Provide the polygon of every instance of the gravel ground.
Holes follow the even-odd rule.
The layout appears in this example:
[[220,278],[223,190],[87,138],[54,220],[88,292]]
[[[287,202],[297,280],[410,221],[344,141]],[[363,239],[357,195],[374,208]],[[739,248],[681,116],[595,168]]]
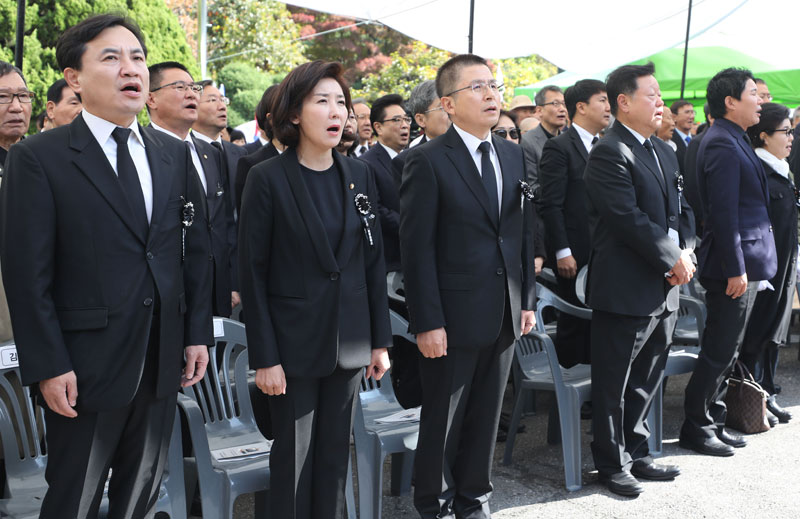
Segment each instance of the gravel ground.
[[[782,349],[777,380],[784,388],[777,400],[796,415],[794,420],[761,434],[748,436],[749,445],[729,458],[717,458],[698,455],[678,447],[678,431],[683,418],[682,401],[689,375],[670,377],[664,402],[664,450],[661,462],[679,465],[683,474],[672,482],[644,482],[645,492],[636,499],[618,497],[598,483],[589,451],[589,421],[583,421],[583,489],[569,493],[565,490],[561,446],[546,443],[547,411],[554,402],[551,394],[538,394],[538,414],[522,419],[527,431],[517,436],[512,465],[503,466],[501,460],[504,443],[497,444],[493,481],[495,488],[491,503],[494,519],[527,518],[694,518],[734,517],[739,518],[793,518],[800,517],[800,396],[800,366],[796,335],[792,347]],[[411,495],[388,496],[389,480],[388,461],[384,471],[383,519],[402,519],[415,517]],[[237,501],[235,519],[253,518],[252,496],[244,496]],[[506,399],[506,409],[510,408],[510,400]]]

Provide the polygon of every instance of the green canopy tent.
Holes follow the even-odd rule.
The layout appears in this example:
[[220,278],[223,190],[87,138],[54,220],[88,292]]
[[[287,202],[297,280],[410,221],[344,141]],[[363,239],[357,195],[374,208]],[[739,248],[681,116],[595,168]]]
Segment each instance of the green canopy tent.
[[[779,67],[734,50],[722,47],[701,47],[689,49],[684,97],[700,108],[705,101],[707,83],[715,73],[724,68],[734,66],[747,68],[766,81],[775,101],[794,108],[800,105],[800,70],[783,70]],[[655,66],[655,75],[660,85],[664,101],[668,104],[680,98],[681,77],[683,61],[683,48],[672,48],[631,63],[644,64],[651,60]],[[576,72],[564,72],[530,86],[515,88],[515,95],[525,94],[532,98],[545,85],[555,85],[565,88],[581,79],[590,78],[604,80],[611,69],[587,74]]]

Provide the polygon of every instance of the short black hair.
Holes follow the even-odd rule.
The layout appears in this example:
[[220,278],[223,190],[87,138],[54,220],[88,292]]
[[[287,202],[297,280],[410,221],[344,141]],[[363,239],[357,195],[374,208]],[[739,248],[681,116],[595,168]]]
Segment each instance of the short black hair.
[[689,105],[693,106],[691,102],[684,100],[677,100],[672,103],[670,107],[670,112],[671,110],[672,114],[677,115],[679,110],[685,106]]
[[543,106],[546,101],[546,93],[551,92],[562,93],[562,89],[555,85],[546,85],[535,94],[534,101],[536,106]]
[[202,80],[194,83],[201,86],[204,88],[210,86],[214,86],[214,82],[210,79],[205,79],[207,80]]
[[231,142],[241,139],[247,141],[243,132],[239,130],[234,129],[230,131],[229,132],[229,137]]
[[424,114],[428,109],[431,104],[439,99],[436,90],[435,80],[426,80],[415,87],[411,93],[408,102],[408,110],[413,116],[417,114]]
[[766,85],[766,82],[761,78],[756,78],[754,77],[753,79],[756,84],[762,84]]
[[46,111],[43,111],[37,115],[35,120],[36,122],[36,126],[37,130],[41,131],[43,129],[44,123],[47,119],[47,115]]
[[788,107],[777,103],[768,102],[761,105],[760,119],[758,123],[748,128],[747,133],[750,139],[753,148],[759,148],[764,146],[765,142],[761,139],[760,134],[764,132],[770,133],[775,130],[779,129],[780,125],[784,120],[789,119],[790,111]]
[[460,54],[451,58],[442,65],[437,72],[436,79],[436,88],[437,94],[440,98],[450,94],[455,90],[460,78],[460,73],[463,68],[475,65],[483,65],[488,67],[487,61],[479,56],[472,54]]
[[375,123],[384,121],[386,110],[389,106],[398,105],[405,111],[405,109],[402,96],[398,94],[388,94],[377,99],[373,104],[370,113],[370,119],[373,129],[377,136],[377,131],[375,128]]
[[59,67],[62,71],[67,68],[72,68],[80,71],[82,61],[82,57],[86,49],[86,44],[93,40],[102,32],[111,27],[120,26],[130,31],[138,40],[146,58],[147,50],[143,36],[137,24],[129,18],[120,14],[110,13],[105,13],[92,16],[67,29],[58,39],[56,45],[56,56]]
[[191,74],[186,66],[179,62],[173,61],[165,61],[149,66],[148,68],[150,79],[150,92],[159,87],[160,87],[164,71],[172,69],[179,69],[185,72],[191,76]]
[[617,99],[620,94],[631,95],[637,90],[639,77],[652,76],[655,72],[655,66],[651,61],[644,65],[623,65],[612,71],[608,76],[606,80],[606,84],[610,107],[612,115],[616,117],[617,111]]
[[577,105],[579,102],[588,103],[592,96],[606,92],[606,85],[601,81],[593,79],[585,79],[577,82],[564,92],[564,97],[569,119],[573,119],[577,110]]
[[270,141],[274,138],[272,126],[267,115],[272,112],[272,107],[274,103],[274,99],[278,89],[278,85],[272,85],[266,89],[255,109],[255,116],[258,127],[264,131]]
[[23,81],[27,88],[27,83],[24,76],[22,72],[19,68],[15,66],[10,63],[0,60],[0,77],[3,77],[9,74],[13,73],[17,73]]
[[714,118],[724,118],[727,112],[725,101],[726,97],[730,96],[741,101],[741,96],[746,86],[748,80],[754,80],[752,73],[749,69],[731,67],[718,72],[709,82],[707,88],[707,98],[710,116]]
[[48,89],[47,94],[47,101],[51,101],[56,104],[60,103],[63,97],[63,89],[68,86],[67,81],[63,78],[56,80]]

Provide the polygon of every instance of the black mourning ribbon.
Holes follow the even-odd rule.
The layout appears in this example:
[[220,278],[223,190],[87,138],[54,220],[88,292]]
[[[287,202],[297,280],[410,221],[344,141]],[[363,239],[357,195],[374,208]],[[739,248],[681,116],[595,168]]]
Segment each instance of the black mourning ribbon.
[[492,212],[492,217],[499,217],[499,207],[496,176],[495,171],[490,156],[491,147],[489,141],[484,141],[479,144],[478,150],[482,153],[481,164],[481,176],[483,185],[487,192],[490,208]]
[[131,132],[131,128],[116,127],[112,132],[112,136],[117,144],[117,172],[119,181],[127,198],[134,217],[135,224],[140,235],[146,239],[149,229],[144,196],[137,171],[128,147],[128,140]]
[[[223,173],[226,178],[229,178],[229,174],[227,174],[227,161],[226,152],[221,143],[215,141],[211,143],[218,151],[220,155],[220,165],[221,169],[220,172]],[[213,193],[214,196],[221,197],[224,193],[224,188],[222,184],[221,179],[217,178],[215,185],[216,187]],[[210,181],[208,190],[210,196],[212,193],[211,182]],[[207,177],[207,181],[212,180]]]

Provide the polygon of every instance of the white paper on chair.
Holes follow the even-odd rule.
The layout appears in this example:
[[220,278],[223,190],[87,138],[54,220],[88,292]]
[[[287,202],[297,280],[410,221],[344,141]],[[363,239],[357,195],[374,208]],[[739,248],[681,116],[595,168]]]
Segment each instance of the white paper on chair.
[[12,344],[13,345],[4,346],[0,347],[0,369],[4,369],[16,367],[20,364],[19,363],[16,346]]
[[213,322],[213,326],[214,338],[218,338],[224,336],[224,325],[221,319],[214,319]]
[[421,407],[416,407],[414,408],[400,411],[382,418],[376,419],[375,422],[379,424],[408,423],[420,422],[420,415]]
[[272,444],[272,440],[265,440],[265,441],[228,448],[215,450],[211,451],[212,456],[218,461],[234,461],[243,459],[268,455]]

